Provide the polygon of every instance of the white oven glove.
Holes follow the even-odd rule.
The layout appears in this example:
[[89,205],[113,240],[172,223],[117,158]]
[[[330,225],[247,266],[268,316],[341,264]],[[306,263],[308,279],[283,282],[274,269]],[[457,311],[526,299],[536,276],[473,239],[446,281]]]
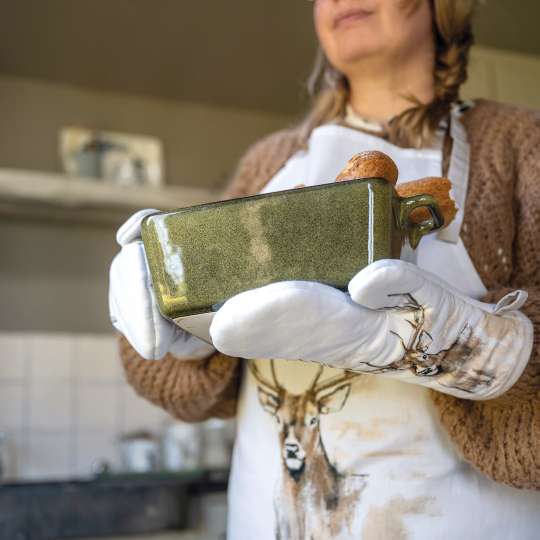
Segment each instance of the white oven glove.
[[506,296],[496,305],[479,302],[462,294],[434,275],[412,264],[398,260],[380,260],[363,269],[348,283],[349,294],[320,283],[304,281],[282,281],[238,294],[227,301],[214,316],[210,332],[215,347],[225,354],[238,357],[314,361],[333,367],[394,377],[404,381],[420,384],[457,397],[472,399],[489,399],[501,395],[515,383],[525,368],[532,350],[533,328],[529,319],[518,311],[526,300],[527,294],[520,290]]
[[134,214],[118,230],[116,238],[121,249],[112,262],[110,270],[109,289],[109,309],[111,322],[118,331],[123,334],[137,352],[146,359],[160,359],[168,353],[172,353],[176,357],[182,359],[203,358],[216,351],[213,346],[186,332],[160,314],[153,288],[141,237],[141,223],[144,217],[158,211],[153,209],[145,209]]

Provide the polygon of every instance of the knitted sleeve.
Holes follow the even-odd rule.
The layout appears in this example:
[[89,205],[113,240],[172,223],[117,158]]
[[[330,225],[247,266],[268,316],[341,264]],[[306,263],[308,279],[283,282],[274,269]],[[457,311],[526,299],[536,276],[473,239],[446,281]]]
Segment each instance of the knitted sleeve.
[[496,399],[485,401],[468,401],[433,392],[432,396],[437,407],[442,424],[465,459],[482,472],[496,481],[523,489],[540,489],[540,120],[529,117],[515,147],[515,235],[513,245],[513,270],[510,282],[496,290],[489,291],[484,301],[495,302],[511,290],[521,288],[529,292],[529,300],[522,310],[532,322],[534,327],[534,345],[529,363],[517,383],[503,395]]
[[[139,395],[166,410],[175,417],[188,422],[202,421],[212,417],[225,418],[235,416],[237,397],[241,376],[241,360],[227,356],[217,351],[203,360],[195,359],[191,360],[179,359],[170,354],[158,361],[148,361],[141,357],[131,346],[125,338],[120,336],[120,353],[127,379]],[[236,171],[224,193],[224,199],[256,194],[294,152],[296,139],[293,132],[283,131],[274,134],[253,145],[239,162]]]
[[211,417],[228,418],[235,415],[237,394],[240,380],[240,363],[238,359],[229,357],[217,352],[202,360],[181,360],[168,353],[162,360],[155,361],[142,358],[133,348],[124,337],[119,336],[120,354],[127,380],[139,395],[167,411],[174,417],[187,422],[203,421]]

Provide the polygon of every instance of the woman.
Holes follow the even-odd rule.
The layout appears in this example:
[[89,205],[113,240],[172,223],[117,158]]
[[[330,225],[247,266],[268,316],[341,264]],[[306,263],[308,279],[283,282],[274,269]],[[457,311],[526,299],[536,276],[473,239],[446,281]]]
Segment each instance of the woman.
[[459,87],[465,80],[471,33],[472,0],[315,0],[314,19],[321,50],[311,83],[315,98],[311,112],[301,126],[272,135],[251,148],[243,158],[228,191],[229,198],[329,181],[354,152],[369,149],[383,150],[397,162],[401,182],[426,176],[448,175],[460,210],[456,219],[445,231],[423,239],[415,266],[399,261],[380,261],[359,272],[349,283],[349,295],[315,282],[281,282],[237,295],[224,304],[213,320],[211,333],[216,350],[160,318],[149,284],[138,230],[143,210],[121,228],[117,238],[122,248],[111,269],[111,311],[114,324],[123,335],[121,351],[128,379],[140,394],[188,422],[237,414],[238,430],[230,485],[229,537],[233,539],[307,538],[420,539],[449,538],[530,539],[538,537],[540,489],[540,195],[540,119],[525,111],[481,99],[467,104],[458,102]]

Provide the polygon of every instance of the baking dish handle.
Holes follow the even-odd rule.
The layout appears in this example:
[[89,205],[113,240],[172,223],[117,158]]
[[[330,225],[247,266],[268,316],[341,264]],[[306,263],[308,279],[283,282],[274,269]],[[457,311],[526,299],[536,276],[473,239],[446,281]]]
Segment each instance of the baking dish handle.
[[[424,235],[441,228],[444,224],[444,219],[435,198],[427,194],[401,198],[400,203],[400,222],[401,226],[408,236],[411,247],[415,250]],[[430,218],[419,223],[416,223],[410,219],[411,213],[418,208],[426,208],[430,214]]]

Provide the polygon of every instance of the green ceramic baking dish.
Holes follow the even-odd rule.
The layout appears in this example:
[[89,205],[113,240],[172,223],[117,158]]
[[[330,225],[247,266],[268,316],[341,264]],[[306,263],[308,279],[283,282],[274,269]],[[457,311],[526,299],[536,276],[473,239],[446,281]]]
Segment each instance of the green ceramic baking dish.
[[[428,195],[400,198],[387,180],[374,178],[330,183],[251,196],[189,207],[170,212],[151,214],[142,223],[142,236],[156,295],[162,314],[196,335],[209,341],[208,330],[212,315],[225,300],[240,292],[282,280],[315,280],[345,291],[351,278],[362,268],[374,261],[387,258],[399,258],[405,245],[415,248],[423,235],[442,226],[443,219],[434,198]],[[424,206],[430,211],[430,219],[418,224],[410,219],[411,211]]]

